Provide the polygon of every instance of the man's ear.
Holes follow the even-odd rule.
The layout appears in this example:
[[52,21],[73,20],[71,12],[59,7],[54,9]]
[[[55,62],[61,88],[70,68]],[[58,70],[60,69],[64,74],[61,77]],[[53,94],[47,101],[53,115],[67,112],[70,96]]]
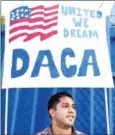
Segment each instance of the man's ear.
[[49,111],[49,113],[52,119],[55,117],[55,109],[51,108]]

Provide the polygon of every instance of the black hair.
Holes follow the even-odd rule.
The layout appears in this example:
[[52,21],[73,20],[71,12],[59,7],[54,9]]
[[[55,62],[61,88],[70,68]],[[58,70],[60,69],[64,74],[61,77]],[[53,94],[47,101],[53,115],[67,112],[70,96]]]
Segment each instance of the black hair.
[[56,109],[56,105],[58,104],[61,97],[68,97],[72,99],[73,99],[72,95],[68,94],[70,93],[64,92],[61,92],[57,93],[55,95],[51,96],[51,97],[48,102],[48,111],[53,108],[54,109]]

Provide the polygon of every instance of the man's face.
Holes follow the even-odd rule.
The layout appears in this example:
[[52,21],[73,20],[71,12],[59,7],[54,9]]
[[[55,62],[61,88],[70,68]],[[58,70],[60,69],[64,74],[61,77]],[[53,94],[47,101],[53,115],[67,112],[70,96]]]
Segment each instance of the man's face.
[[75,103],[74,102],[71,98],[67,97],[62,97],[57,105],[55,110],[54,111],[54,117],[51,119],[53,120],[59,125],[65,126],[68,127],[69,125],[69,127],[73,125],[76,117]]

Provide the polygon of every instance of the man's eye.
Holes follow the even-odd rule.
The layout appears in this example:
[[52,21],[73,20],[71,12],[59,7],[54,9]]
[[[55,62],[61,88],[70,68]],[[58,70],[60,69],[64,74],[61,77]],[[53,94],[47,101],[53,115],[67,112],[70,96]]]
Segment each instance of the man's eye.
[[64,106],[61,107],[67,108],[69,106],[66,105]]

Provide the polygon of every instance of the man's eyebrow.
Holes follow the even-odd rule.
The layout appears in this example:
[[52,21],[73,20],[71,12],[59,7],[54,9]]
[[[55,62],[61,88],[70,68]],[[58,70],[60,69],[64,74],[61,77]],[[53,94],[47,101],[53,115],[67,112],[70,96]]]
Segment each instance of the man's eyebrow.
[[[61,105],[70,104],[65,102],[60,104],[63,104]],[[75,106],[76,104],[75,103],[71,104]]]
[[68,103],[61,103],[62,105],[65,104],[70,104]]

